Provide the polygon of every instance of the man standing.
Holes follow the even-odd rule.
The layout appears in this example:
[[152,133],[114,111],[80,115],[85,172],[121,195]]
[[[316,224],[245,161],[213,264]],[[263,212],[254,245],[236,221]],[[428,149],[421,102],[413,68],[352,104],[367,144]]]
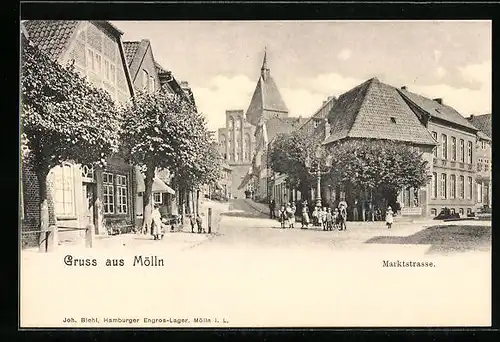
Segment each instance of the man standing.
[[270,213],[270,217],[271,219],[275,219],[276,218],[275,211],[275,203],[274,199],[271,199],[269,205]]

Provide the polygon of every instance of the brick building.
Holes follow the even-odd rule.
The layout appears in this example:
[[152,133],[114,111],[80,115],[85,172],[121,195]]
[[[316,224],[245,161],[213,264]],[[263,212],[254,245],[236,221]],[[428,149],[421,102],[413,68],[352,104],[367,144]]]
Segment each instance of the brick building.
[[[107,165],[104,169],[86,165],[77,165],[67,162],[51,170],[48,179],[53,200],[49,202],[49,210],[54,211],[59,225],[70,227],[84,227],[89,223],[94,223],[97,234],[106,234],[108,225],[116,225],[127,228],[134,224],[134,213],[135,173],[131,165],[127,164],[119,155],[107,157]],[[107,91],[116,102],[121,103],[129,100],[134,92],[121,40],[122,32],[107,21],[74,21],[58,20],[56,21],[27,21],[22,24],[29,41],[56,62],[62,65],[73,62],[76,71],[86,76],[91,83]],[[22,170],[23,196],[22,232],[38,230],[40,225],[38,195],[38,184],[29,166],[23,164]],[[33,234],[23,234],[23,244],[34,245],[38,238],[33,238]]]

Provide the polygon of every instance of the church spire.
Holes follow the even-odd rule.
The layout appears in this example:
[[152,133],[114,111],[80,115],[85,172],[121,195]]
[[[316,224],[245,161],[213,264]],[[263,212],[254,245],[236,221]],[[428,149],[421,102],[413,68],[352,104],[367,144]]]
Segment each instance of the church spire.
[[262,66],[261,69],[261,75],[264,80],[265,80],[268,78],[270,71],[270,70],[267,65],[267,47],[265,47],[264,55],[263,60]]

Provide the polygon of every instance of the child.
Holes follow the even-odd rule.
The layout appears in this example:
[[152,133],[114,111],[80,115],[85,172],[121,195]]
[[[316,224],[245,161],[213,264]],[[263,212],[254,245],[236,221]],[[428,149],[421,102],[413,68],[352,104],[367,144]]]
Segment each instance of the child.
[[334,229],[338,229],[339,225],[339,213],[338,208],[335,208],[333,214],[333,227]]
[[343,203],[342,202],[339,206],[339,230],[346,230],[346,226],[347,214],[346,205]]
[[327,231],[331,231],[333,228],[333,217],[332,213],[331,208],[329,208],[327,209],[326,218],[326,229]]
[[[315,207],[312,213],[313,225],[314,226],[318,226],[318,217],[319,213],[318,211],[318,207]],[[304,207],[306,208],[305,205]]]
[[324,206],[320,214],[321,222],[321,224],[323,228],[323,230],[326,230],[327,221],[327,208],[325,207]]
[[197,227],[198,229],[198,233],[202,233],[203,230],[202,225],[202,219],[200,215],[198,214],[196,218]]
[[292,204],[291,208],[290,217],[290,228],[294,228],[295,218],[296,208],[295,204]]
[[386,213],[386,224],[389,230],[390,229],[391,229],[394,218],[394,214],[392,210],[391,206],[389,206]]
[[196,225],[196,219],[194,214],[191,214],[190,216],[191,232],[194,233],[195,223]]
[[287,218],[287,213],[286,215],[285,207],[283,206],[281,206],[279,213],[279,219],[281,226],[281,228],[285,228],[285,222]]

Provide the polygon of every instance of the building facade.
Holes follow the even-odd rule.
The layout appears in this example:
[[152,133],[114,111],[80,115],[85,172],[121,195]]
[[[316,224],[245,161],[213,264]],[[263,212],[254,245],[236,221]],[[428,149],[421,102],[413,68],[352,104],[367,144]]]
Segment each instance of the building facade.
[[[435,217],[445,208],[450,209],[451,213],[457,213],[462,217],[472,214],[475,209],[475,200],[474,187],[476,175],[476,167],[475,162],[477,129],[453,108],[444,104],[441,98],[431,99],[408,91],[406,87],[398,90],[404,99],[433,137],[438,143],[432,154],[432,179],[427,189],[429,194],[426,198],[428,205],[424,216]],[[406,207],[412,204],[411,194],[403,193],[402,204]]]
[[[49,211],[54,210],[58,225],[68,227],[84,227],[90,223],[94,224],[97,234],[106,234],[110,226],[119,226],[129,229],[134,223],[134,215],[133,194],[135,190],[135,174],[131,165],[128,164],[118,155],[108,157],[106,168],[99,168],[88,165],[78,165],[67,162],[51,170],[48,177],[49,190],[52,194],[53,206],[49,201]],[[27,21],[22,24],[29,40],[53,60],[62,65],[73,63],[76,72],[87,77],[90,82],[108,92],[116,103],[124,103],[132,97],[134,92],[125,58],[121,37],[123,33],[106,21]],[[39,229],[39,214],[33,214],[40,211],[38,204],[30,201],[30,205],[23,205],[26,214],[22,224],[22,231]],[[23,164],[23,198],[38,191],[38,185],[27,166]]]
[[483,115],[471,115],[468,119],[469,122],[479,129],[477,136],[475,147],[475,157],[476,171],[477,173],[475,178],[476,196],[476,209],[491,208],[492,204],[492,158],[492,149],[491,151],[492,135],[492,114],[485,114]]

